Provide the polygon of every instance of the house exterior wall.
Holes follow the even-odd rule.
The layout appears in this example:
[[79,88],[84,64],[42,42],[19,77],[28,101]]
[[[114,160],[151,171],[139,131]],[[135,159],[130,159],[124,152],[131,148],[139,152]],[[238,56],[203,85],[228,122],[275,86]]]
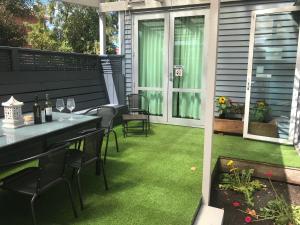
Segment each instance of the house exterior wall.
[[[224,95],[230,97],[233,101],[241,103],[245,102],[248,57],[251,17],[251,11],[255,10],[279,7],[293,4],[294,0],[268,0],[247,0],[243,1],[222,3],[220,11],[218,61],[217,68],[216,95],[219,96]],[[125,12],[124,40],[125,50],[125,70],[126,94],[130,94],[133,90],[133,54],[132,48],[133,38],[133,18],[134,12]],[[196,6],[195,9],[199,9]]]
[[[267,1],[245,1],[237,3],[222,3],[221,8],[219,34],[218,61],[217,70],[216,93],[217,97],[222,95],[230,97],[235,102],[244,103],[245,101],[247,71],[248,59],[249,43],[251,20],[251,11],[270,8],[274,8],[293,4],[293,1],[286,0],[286,1]],[[285,88],[292,90],[293,88],[293,83],[288,83]],[[291,69],[287,67],[287,71]],[[267,3],[262,3],[263,2],[269,2]]]

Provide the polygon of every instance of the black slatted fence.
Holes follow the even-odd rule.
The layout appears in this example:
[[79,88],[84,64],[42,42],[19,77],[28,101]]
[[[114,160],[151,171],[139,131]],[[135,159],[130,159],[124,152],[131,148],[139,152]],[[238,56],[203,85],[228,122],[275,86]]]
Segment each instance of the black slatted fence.
[[[49,94],[54,104],[57,98],[61,98],[74,97],[76,102],[76,111],[92,107],[109,103],[103,73],[110,72],[102,68],[101,62],[103,57],[112,65],[111,70],[112,75],[122,78],[122,57],[112,56],[100,57],[96,55],[91,55],[71,53],[65,53],[6,47],[0,47],[0,103],[6,101],[12,95],[18,100],[24,102],[23,112],[27,112],[31,111],[35,96],[39,96],[41,100],[45,100],[45,93]],[[3,108],[0,108],[0,117],[3,117]]]

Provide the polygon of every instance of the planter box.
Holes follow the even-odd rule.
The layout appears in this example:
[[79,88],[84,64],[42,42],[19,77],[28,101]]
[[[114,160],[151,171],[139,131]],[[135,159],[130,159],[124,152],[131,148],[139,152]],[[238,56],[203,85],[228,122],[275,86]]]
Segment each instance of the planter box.
[[278,129],[276,124],[275,121],[272,121],[268,123],[256,122],[250,122],[249,125],[249,129],[248,133],[250,134],[262,136],[271,137],[277,138],[278,136]]
[[[259,180],[262,184],[266,185],[266,189],[259,190],[253,193],[254,206],[250,208],[258,212],[260,208],[265,207],[267,202],[275,198],[272,189],[274,187],[279,194],[290,204],[300,205],[300,168],[288,168],[272,164],[238,159],[223,157],[219,157],[218,161],[214,168],[212,176],[210,206],[221,208],[225,210],[223,225],[238,225],[245,224],[245,213],[240,212],[236,209],[246,210],[249,206],[245,202],[245,197],[240,193],[230,190],[221,190],[219,187],[220,181],[219,176],[221,173],[228,172],[227,162],[230,160],[234,161],[236,167],[240,169],[254,169],[253,178]],[[274,221],[270,220],[266,220],[264,221],[257,221],[252,224],[263,225],[274,225]],[[271,178],[273,182],[273,187],[272,187],[266,178],[266,172],[272,172]],[[235,201],[239,202],[240,206],[237,208],[231,204]]]
[[215,118],[214,123],[214,130],[215,132],[226,133],[242,135],[243,133],[243,121],[241,120],[237,120],[225,119]]

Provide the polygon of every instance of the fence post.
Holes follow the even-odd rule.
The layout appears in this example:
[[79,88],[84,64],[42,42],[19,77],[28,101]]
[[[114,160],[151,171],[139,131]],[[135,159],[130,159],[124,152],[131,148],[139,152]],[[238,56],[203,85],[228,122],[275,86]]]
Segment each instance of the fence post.
[[12,69],[11,67],[12,71],[18,71],[20,70],[19,61],[19,52],[18,52],[19,50],[15,48],[13,48],[11,49],[11,53]]

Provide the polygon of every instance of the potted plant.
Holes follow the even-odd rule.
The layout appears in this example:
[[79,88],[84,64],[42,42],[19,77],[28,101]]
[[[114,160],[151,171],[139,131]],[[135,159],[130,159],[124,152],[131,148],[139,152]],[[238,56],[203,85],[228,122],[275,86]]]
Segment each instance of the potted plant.
[[225,133],[237,134],[242,135],[243,131],[243,123],[242,119],[244,112],[244,106],[237,103],[232,102],[230,98],[225,96],[221,96],[216,99],[216,105],[219,116],[218,118],[215,118],[214,129],[216,132]]
[[268,103],[264,100],[258,100],[254,106],[250,111],[250,117],[249,128],[248,132],[251,134],[269,137],[272,137],[277,138],[278,136],[278,131],[277,126],[275,120],[273,120],[271,114],[271,110]]
[[229,112],[231,107],[231,100],[225,96],[221,96],[217,98],[216,103],[217,103],[216,106],[218,110],[219,116],[219,118],[224,119]]

